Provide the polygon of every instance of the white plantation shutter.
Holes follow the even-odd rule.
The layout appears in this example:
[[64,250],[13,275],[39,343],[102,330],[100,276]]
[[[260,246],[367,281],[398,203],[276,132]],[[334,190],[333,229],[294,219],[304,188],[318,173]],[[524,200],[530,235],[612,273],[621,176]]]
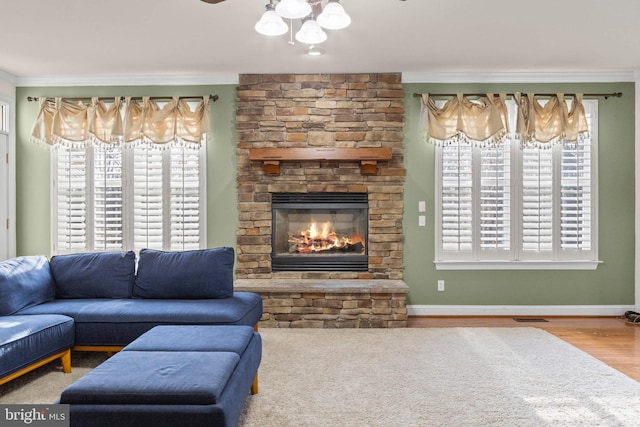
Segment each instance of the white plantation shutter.
[[441,227],[441,243],[443,251],[454,251],[458,252],[471,251],[473,243],[472,213],[473,207],[473,175],[472,146],[458,141],[442,147],[441,180],[441,209],[440,213]]
[[201,216],[200,202],[201,198],[200,189],[200,159],[199,152],[183,145],[171,147],[171,162],[170,185],[171,189],[170,206],[170,217],[171,225],[170,246],[172,250],[181,250],[198,249],[200,240],[200,220]]
[[597,122],[594,117],[595,113],[593,104],[586,104],[585,109],[588,122],[592,123],[591,131],[589,138],[579,139],[576,144],[565,144],[562,148],[560,194],[561,211],[560,242],[562,249],[588,252],[593,249],[593,227],[594,191],[592,184],[595,156],[595,145],[590,136],[596,134]]
[[491,258],[506,258],[511,247],[511,149],[509,144],[479,148],[463,142],[454,142],[441,148],[441,187],[439,193],[441,197],[440,222],[441,236],[441,248],[450,258],[471,257],[473,252],[483,252]]
[[181,144],[157,148],[152,144],[139,143],[132,147],[123,148],[117,145],[97,144],[84,147],[59,146],[52,157],[53,189],[52,193],[55,208],[52,212],[53,250],[53,254],[69,252],[139,249],[179,250],[198,249],[205,246],[205,190],[206,180],[204,174],[205,147],[186,147]]
[[54,253],[72,252],[86,250],[88,242],[87,235],[87,190],[88,186],[87,179],[87,156],[84,148],[66,147],[55,152],[53,158],[56,166],[55,170],[54,183],[56,189],[53,200],[54,226],[57,231],[53,240],[54,248]]
[[591,219],[590,210],[591,206],[590,195],[590,188],[583,184],[589,182],[588,164],[590,160],[589,151],[584,151],[580,145],[576,143],[576,146],[563,148],[562,159],[561,202],[561,244],[564,249],[590,249],[591,243],[587,232],[590,228]]
[[480,206],[479,210],[480,222],[479,228],[481,250],[502,252],[510,250],[511,246],[511,163],[510,146],[507,142],[496,146],[485,147],[481,149]]
[[163,156],[164,150],[154,147],[150,144],[142,144],[134,147],[134,158],[133,181],[134,194],[133,199],[134,215],[133,222],[134,246],[135,250],[146,248],[157,249],[163,249],[163,210],[164,206],[163,193]]
[[94,230],[94,249],[99,250],[121,250],[123,246],[123,192],[122,175],[123,171],[122,156],[122,149],[118,146],[114,146],[103,144],[97,144],[93,149],[93,168]]
[[522,148],[522,251],[528,251],[539,252],[552,250],[553,214],[553,150],[535,148]]

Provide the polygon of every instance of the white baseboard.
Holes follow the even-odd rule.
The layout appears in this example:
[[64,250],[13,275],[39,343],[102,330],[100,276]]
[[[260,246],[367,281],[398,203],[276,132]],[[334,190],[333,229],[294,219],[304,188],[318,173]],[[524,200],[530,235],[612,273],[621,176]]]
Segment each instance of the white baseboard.
[[627,310],[635,310],[635,305],[541,305],[539,306],[531,305],[440,305],[407,305],[408,316],[546,316],[622,316]]

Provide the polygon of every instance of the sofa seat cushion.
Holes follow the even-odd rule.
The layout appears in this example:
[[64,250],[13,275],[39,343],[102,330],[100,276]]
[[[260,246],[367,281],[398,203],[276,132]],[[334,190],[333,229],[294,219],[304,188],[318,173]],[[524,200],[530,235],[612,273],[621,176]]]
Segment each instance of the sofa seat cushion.
[[262,309],[260,296],[252,293],[238,292],[232,298],[218,299],[184,300],[162,299],[58,299],[31,307],[18,314],[63,314],[72,317],[77,323],[90,322],[113,323],[146,322],[156,322],[170,324],[214,324],[218,323],[254,325],[260,317],[262,313],[256,318],[256,309]]
[[254,326],[262,316],[262,301],[260,295],[250,292],[235,292],[233,297],[222,299],[188,300],[122,299],[95,299],[55,300],[26,309],[19,314],[63,314],[74,318],[76,331],[75,346],[124,346],[157,325],[181,325],[192,324],[214,325],[225,324]]
[[166,325],[164,326],[157,326],[142,335],[133,342],[123,349],[123,351],[215,351],[234,352],[241,357],[255,333],[252,327],[239,325]]
[[116,354],[63,391],[60,398],[60,404],[114,404],[203,405],[216,404],[240,360],[237,354],[230,352],[147,352],[127,351]]
[[53,256],[50,262],[51,270],[55,283],[57,298],[131,298],[135,275],[135,254],[132,250],[125,252],[104,252],[72,254]]
[[139,254],[138,267],[133,290],[133,296],[141,298],[180,299],[225,298],[233,295],[233,268],[235,255],[233,248],[227,247],[209,249],[173,252],[148,249],[142,249]]
[[0,378],[10,374],[28,366],[46,357],[72,347],[74,343],[74,323],[72,318],[61,315],[49,314],[51,315],[17,315],[0,317]]
[[43,256],[25,256],[10,259],[0,262],[0,316],[11,315],[24,308],[55,299],[55,287],[48,259]]

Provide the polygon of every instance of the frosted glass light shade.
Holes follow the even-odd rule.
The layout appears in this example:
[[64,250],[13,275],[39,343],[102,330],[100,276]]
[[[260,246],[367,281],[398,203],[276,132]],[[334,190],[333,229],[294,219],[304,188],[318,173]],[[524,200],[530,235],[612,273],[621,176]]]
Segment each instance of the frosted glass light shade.
[[324,54],[324,50],[314,45],[310,45],[306,53],[309,56],[320,56]]
[[284,18],[291,19],[298,19],[303,18],[311,14],[312,10],[311,5],[305,0],[281,0],[276,6],[275,10],[277,14]]
[[263,35],[272,36],[278,36],[284,34],[288,31],[288,26],[282,19],[273,9],[272,7],[266,10],[259,21],[255,24],[255,30],[259,33]]
[[337,30],[345,28],[350,25],[351,19],[342,6],[337,0],[333,1],[330,1],[324,8],[321,14],[317,18],[317,22],[321,27],[332,30]]
[[307,19],[302,25],[300,29],[296,34],[295,37],[299,42],[307,44],[319,44],[327,40],[327,35],[318,24],[315,20],[311,19]]

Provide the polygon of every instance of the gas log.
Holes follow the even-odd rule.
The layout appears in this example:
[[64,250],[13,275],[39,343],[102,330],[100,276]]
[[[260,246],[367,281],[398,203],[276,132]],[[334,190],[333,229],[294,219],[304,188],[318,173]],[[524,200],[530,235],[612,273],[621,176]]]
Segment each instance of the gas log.
[[303,254],[310,253],[362,253],[364,250],[364,244],[361,242],[353,242],[347,237],[339,238],[334,232],[325,237],[319,236],[311,237],[307,234],[295,234],[289,233],[289,253],[299,253]]

